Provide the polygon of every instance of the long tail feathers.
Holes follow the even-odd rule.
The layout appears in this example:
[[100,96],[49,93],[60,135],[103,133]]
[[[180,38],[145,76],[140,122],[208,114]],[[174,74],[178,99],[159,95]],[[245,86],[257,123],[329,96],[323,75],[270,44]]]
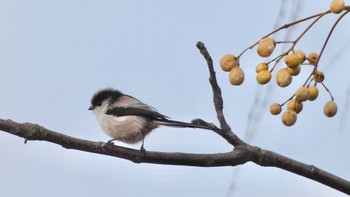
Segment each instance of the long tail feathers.
[[212,129],[207,126],[198,124],[196,124],[183,122],[171,120],[158,120],[154,121],[154,122],[160,125],[168,126],[173,127],[191,128],[210,129],[208,130]]

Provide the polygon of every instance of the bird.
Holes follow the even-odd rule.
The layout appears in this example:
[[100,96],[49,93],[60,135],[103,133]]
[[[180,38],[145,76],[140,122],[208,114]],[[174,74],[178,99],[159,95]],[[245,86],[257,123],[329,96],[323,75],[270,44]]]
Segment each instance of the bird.
[[134,144],[142,141],[141,150],[144,150],[144,142],[145,136],[149,134],[152,131],[160,126],[188,128],[210,129],[208,126],[200,124],[196,124],[172,120],[167,116],[160,113],[154,108],[144,103],[132,96],[125,94],[118,90],[111,88],[106,88],[98,91],[91,97],[91,106],[87,109],[91,110],[97,119],[101,128],[105,134],[112,138],[112,139],[107,142],[110,143],[116,140],[129,144]]

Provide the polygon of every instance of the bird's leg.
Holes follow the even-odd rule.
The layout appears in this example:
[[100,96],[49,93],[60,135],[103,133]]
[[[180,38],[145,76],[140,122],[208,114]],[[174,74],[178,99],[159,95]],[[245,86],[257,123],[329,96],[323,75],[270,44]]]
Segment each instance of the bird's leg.
[[144,137],[142,140],[142,144],[140,150],[141,152],[145,152],[146,151],[144,147]]

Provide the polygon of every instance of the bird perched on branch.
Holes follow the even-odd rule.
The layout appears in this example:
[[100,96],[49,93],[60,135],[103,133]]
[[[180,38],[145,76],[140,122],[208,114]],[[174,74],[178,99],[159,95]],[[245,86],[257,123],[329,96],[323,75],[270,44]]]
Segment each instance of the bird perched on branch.
[[173,127],[192,128],[210,129],[208,126],[171,120],[166,116],[158,112],[157,110],[133,97],[111,88],[103,89],[95,93],[91,99],[91,105],[88,109],[93,111],[103,131],[112,138],[109,142],[116,140],[129,144],[133,144],[142,141],[141,150],[144,150],[144,137],[156,128],[161,125]]

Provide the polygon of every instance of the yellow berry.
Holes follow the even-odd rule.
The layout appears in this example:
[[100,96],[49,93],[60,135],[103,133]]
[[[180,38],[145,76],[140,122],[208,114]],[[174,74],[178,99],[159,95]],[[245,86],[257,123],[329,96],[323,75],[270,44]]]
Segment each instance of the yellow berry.
[[315,65],[319,57],[320,56],[316,53],[310,53],[307,58],[310,64]]
[[291,74],[292,76],[296,76],[300,73],[301,69],[300,63],[298,66],[294,68],[290,68],[288,67],[287,69],[290,75]]
[[305,53],[301,50],[295,50],[294,53],[298,58],[299,60],[299,64],[303,63],[304,62],[306,58]]
[[297,55],[293,53],[291,53],[287,55],[284,58],[284,60],[286,64],[289,68],[294,68],[298,66],[299,65],[299,61],[300,61]]
[[345,8],[345,4],[343,0],[333,0],[331,4],[330,5],[330,9],[332,13],[338,14],[342,12]]
[[223,56],[220,61],[220,65],[222,70],[226,72],[228,72],[234,67],[238,65],[237,59],[234,55],[230,54],[226,54],[228,55]]
[[323,81],[325,78],[325,76],[323,72],[318,70],[314,75],[314,80],[319,83],[323,82]]
[[308,87],[310,95],[309,96],[308,100],[312,101],[316,99],[318,96],[318,88],[315,86],[310,86]]
[[232,85],[241,85],[243,83],[244,79],[244,74],[243,70],[239,67],[238,66],[231,69],[231,70],[229,74],[229,80]]
[[281,105],[277,103],[273,103],[270,107],[270,113],[274,115],[278,115],[281,111],[282,110]]
[[297,100],[302,102],[308,100],[310,93],[309,94],[309,89],[306,87],[301,87],[297,90],[296,94],[296,98]]
[[271,38],[267,37],[265,38],[261,38],[263,39],[259,40],[259,45],[264,44],[274,44],[275,46],[275,40]]
[[262,85],[268,83],[271,79],[271,73],[267,70],[262,70],[264,71],[260,71],[259,74],[258,72],[256,78],[258,83]]
[[295,111],[291,110],[287,110],[282,116],[282,120],[283,124],[287,126],[291,126],[295,123],[297,119],[297,115]]
[[328,101],[325,105],[323,110],[325,115],[328,117],[333,117],[337,112],[337,107],[336,103],[332,101]]
[[260,63],[256,66],[256,72],[259,73],[259,72],[264,70],[268,70],[268,64],[267,64],[264,62]]
[[273,52],[275,47],[275,43],[274,39],[270,38],[266,37],[268,38],[264,38],[259,41],[259,45],[258,46],[257,51],[259,55],[259,56],[263,57],[267,57],[270,56]]
[[293,99],[289,101],[287,106],[287,110],[292,110],[296,112],[297,113],[301,112],[303,108],[303,106],[302,102],[298,101],[294,99]]
[[281,87],[285,87],[289,85],[292,81],[292,77],[289,73],[287,69],[288,68],[283,68],[279,70],[276,76],[276,83]]

